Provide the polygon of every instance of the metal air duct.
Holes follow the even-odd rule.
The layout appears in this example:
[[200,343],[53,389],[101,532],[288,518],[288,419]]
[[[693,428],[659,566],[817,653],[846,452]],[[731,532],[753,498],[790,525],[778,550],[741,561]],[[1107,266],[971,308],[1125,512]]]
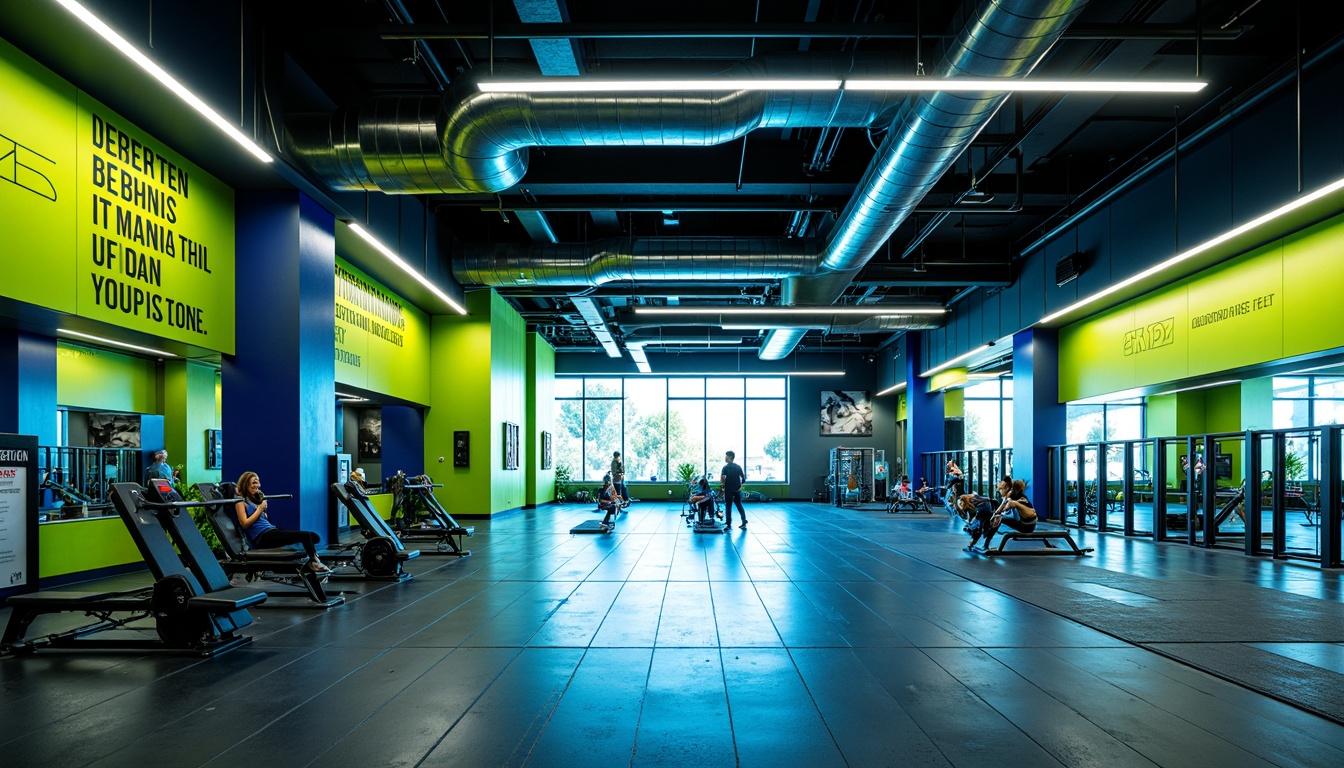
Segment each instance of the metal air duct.
[[[519,183],[526,171],[530,146],[708,146],[729,142],[761,127],[862,127],[887,124],[902,100],[901,95],[878,91],[761,91],[661,93],[492,93],[479,91],[474,71],[456,80],[443,98],[384,98],[363,109],[347,109],[330,116],[299,115],[287,121],[290,150],[334,191],[366,190],[397,194],[434,193],[499,193]],[[857,56],[849,54],[775,54],[746,60],[723,74],[733,78],[756,79],[839,78],[843,76],[890,77],[905,73],[887,56]]]
[[454,276],[460,283],[494,286],[554,286],[599,285],[614,281],[763,281],[816,272],[821,240],[788,240],[773,238],[610,238],[586,244],[484,244],[468,246],[454,264]]
[[[787,279],[780,293],[784,304],[830,304],[840,297],[858,272],[904,220],[975,137],[1007,97],[1002,92],[972,93],[935,92],[913,95],[904,106],[854,194],[827,239],[817,275]],[[1019,78],[1029,73],[1086,5],[1087,0],[982,0],[966,20],[933,73],[937,77]],[[771,361],[786,358],[806,333],[806,329],[772,330],[761,349],[760,357]]]

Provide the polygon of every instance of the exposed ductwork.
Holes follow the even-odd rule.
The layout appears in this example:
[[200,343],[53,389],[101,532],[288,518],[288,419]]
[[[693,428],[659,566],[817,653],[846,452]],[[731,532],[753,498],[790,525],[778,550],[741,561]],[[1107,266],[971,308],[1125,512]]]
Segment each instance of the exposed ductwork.
[[[379,190],[390,193],[499,192],[517,184],[526,171],[528,146],[711,145],[729,141],[762,127],[861,127],[885,125],[899,109],[895,122],[825,243],[785,239],[600,241],[582,245],[486,246],[471,249],[453,268],[459,283],[491,286],[600,284],[611,281],[784,279],[780,295],[785,304],[831,304],[976,136],[1007,97],[1002,93],[926,93],[905,99],[883,92],[828,91],[655,94],[483,93],[468,76],[458,81],[443,100],[383,99],[366,112],[349,110],[328,118],[295,120],[289,125],[292,150],[335,190]],[[968,0],[959,17],[963,20],[932,75],[1002,78],[1026,76],[1086,5],[1086,0]],[[733,69],[736,77],[881,76],[899,74],[890,61],[845,55],[805,54],[753,58]],[[766,360],[786,357],[808,331],[801,327],[770,331],[759,355]]]
[[890,315],[861,317],[838,315],[833,316],[785,317],[764,313],[757,315],[745,314],[729,316],[711,312],[700,314],[677,315],[674,321],[666,316],[644,316],[628,313],[618,315],[616,322],[628,339],[630,332],[642,329],[660,329],[669,325],[684,326],[719,327],[723,325],[741,326],[758,325],[763,328],[783,328],[802,330],[828,330],[847,333],[872,333],[935,329],[943,326],[946,317],[942,315]]
[[[606,93],[495,93],[479,91],[474,71],[456,81],[443,98],[384,98],[363,109],[347,109],[330,116],[298,116],[288,121],[290,149],[335,191],[367,190],[396,194],[435,193],[499,193],[519,183],[527,169],[530,146],[708,146],[730,142],[757,128],[862,127],[887,124],[903,99],[900,95],[877,91],[741,91],[722,93],[696,92],[668,94]],[[748,79],[838,78],[842,76],[889,77],[902,73],[889,56],[855,56],[848,54],[778,54],[748,59],[723,74]]]
[[773,280],[816,272],[821,240],[803,240],[732,238],[612,238],[585,244],[485,244],[468,246],[454,264],[454,276],[460,283],[496,286],[551,286],[600,285],[614,281],[753,281]]
[[[967,93],[933,92],[910,97],[827,239],[817,275],[787,279],[780,292],[784,304],[830,304],[841,296],[856,274],[893,233],[986,124],[1007,97],[1004,93]],[[983,0],[948,46],[933,75],[941,77],[1022,77],[1029,73],[1086,5],[1087,0]],[[772,330],[761,347],[760,358],[770,360],[786,358],[806,333],[806,329]]]

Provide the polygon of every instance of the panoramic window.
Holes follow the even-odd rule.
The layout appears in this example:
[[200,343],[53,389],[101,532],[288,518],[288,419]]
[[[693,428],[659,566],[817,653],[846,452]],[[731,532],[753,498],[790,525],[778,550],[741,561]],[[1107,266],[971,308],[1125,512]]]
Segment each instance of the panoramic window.
[[965,446],[968,450],[1001,448],[1011,446],[1012,440],[1012,379],[999,379],[982,381],[964,388]]
[[787,482],[787,380],[783,377],[641,377],[619,378],[556,377],[556,461],[570,467],[575,480],[599,481],[609,468],[613,451],[622,451],[628,483],[679,480],[679,466],[691,464],[695,474],[718,473],[725,451],[732,450],[752,481]]

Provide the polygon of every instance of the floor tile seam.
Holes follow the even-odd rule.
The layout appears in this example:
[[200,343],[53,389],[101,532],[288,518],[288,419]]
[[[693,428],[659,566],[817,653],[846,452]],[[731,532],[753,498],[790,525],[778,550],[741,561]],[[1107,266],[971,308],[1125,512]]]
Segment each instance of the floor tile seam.
[[[1271,697],[1298,708],[1314,712],[1311,708],[1277,695],[1256,689],[1248,685],[1232,679],[1225,674],[1211,669],[1206,669],[1140,643],[1135,642],[1116,633],[1075,617],[1010,593],[983,581],[967,576],[963,576],[950,569],[907,552],[892,547],[893,551],[920,561],[931,567],[943,570],[966,581],[977,584],[1000,593],[1011,599],[1017,600],[1083,626],[1120,641],[1128,646],[1156,653],[1177,663],[1197,669],[1221,680]],[[1334,717],[1329,717],[1338,722],[1344,722]],[[886,546],[891,546],[878,542],[874,542]]]
[[[276,722],[297,712],[303,707],[325,694],[335,686],[369,666],[389,652],[390,648],[383,649],[336,678],[316,692],[279,713],[268,723],[245,735],[237,736],[229,748],[213,756],[202,765],[212,762],[228,751],[263,732]],[[128,742],[110,753],[102,755],[99,759],[103,760],[111,756],[124,751],[155,737],[178,723],[209,712],[220,700],[231,697],[227,693],[216,696],[173,719],[157,723],[155,728]],[[305,654],[256,678],[253,683],[264,679],[280,672],[292,664],[313,655]],[[315,649],[312,653],[330,647],[325,645]]]
[[[1113,688],[1179,720],[1219,741],[1231,743],[1213,731],[1189,720],[1181,712],[1163,704],[1161,698],[1152,696],[1139,687],[1120,683],[1097,674],[1069,658],[1063,656],[1057,651],[1070,649],[1041,649],[1055,658],[1105,685]],[[1206,674],[1223,683],[1231,685],[1255,695],[1266,697],[1310,715],[1344,724],[1340,717],[1317,711],[1302,704],[1223,676],[1200,666],[1164,653],[1159,649],[1137,645],[1135,649],[1170,661],[1182,667]],[[1157,666],[1143,665],[1142,669],[1152,672],[1200,697],[1214,695],[1167,674]],[[1252,711],[1223,699],[1219,700],[1249,717],[1277,722],[1266,715]],[[1291,727],[1294,732],[1302,733],[1300,728]],[[1231,744],[1239,749],[1246,750],[1238,745]],[[1129,650],[1114,648],[1108,650]]]
[[[922,655],[960,685],[971,695],[999,716],[1028,741],[1032,742],[1043,752],[1052,757],[1062,765],[1068,765],[1068,755],[1060,755],[1045,742],[1034,736],[1018,722],[1019,718],[1013,717],[1012,712],[1006,712],[979,692],[968,685],[950,669],[928,654],[924,654],[921,649]],[[1099,730],[1113,741],[1121,745],[1142,759],[1154,765],[1161,765],[1141,752],[1126,740],[1105,726],[1082,713],[1074,706],[1039,686],[1020,671],[1003,660],[985,652],[985,656],[1004,667],[1018,679],[1045,697],[1056,703],[1064,709],[1085,721],[1094,728]],[[1020,650],[1016,647],[1010,646],[1001,648],[1001,650]],[[967,648],[974,651],[984,652],[984,648]],[[1118,686],[1114,686],[1118,690],[1123,690]],[[1061,659],[1070,664],[1067,659]]]

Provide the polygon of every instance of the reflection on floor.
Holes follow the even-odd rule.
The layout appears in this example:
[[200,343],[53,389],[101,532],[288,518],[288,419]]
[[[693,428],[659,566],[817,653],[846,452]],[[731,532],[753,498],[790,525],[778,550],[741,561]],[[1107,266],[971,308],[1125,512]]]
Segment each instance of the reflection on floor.
[[[497,766],[1344,765],[1341,574],[1299,565],[1091,533],[1078,534],[1092,557],[989,559],[961,552],[960,522],[776,502],[748,506],[749,529],[696,537],[670,504],[635,503],[610,536],[570,536],[567,529],[594,514],[588,507],[554,506],[479,523],[469,559],[412,561],[415,580],[399,585],[357,584],[346,605],[324,613],[305,609],[257,611],[253,645],[209,660],[122,655],[42,656],[0,662],[0,738],[6,765]],[[1324,717],[1255,691],[1294,700]]]

